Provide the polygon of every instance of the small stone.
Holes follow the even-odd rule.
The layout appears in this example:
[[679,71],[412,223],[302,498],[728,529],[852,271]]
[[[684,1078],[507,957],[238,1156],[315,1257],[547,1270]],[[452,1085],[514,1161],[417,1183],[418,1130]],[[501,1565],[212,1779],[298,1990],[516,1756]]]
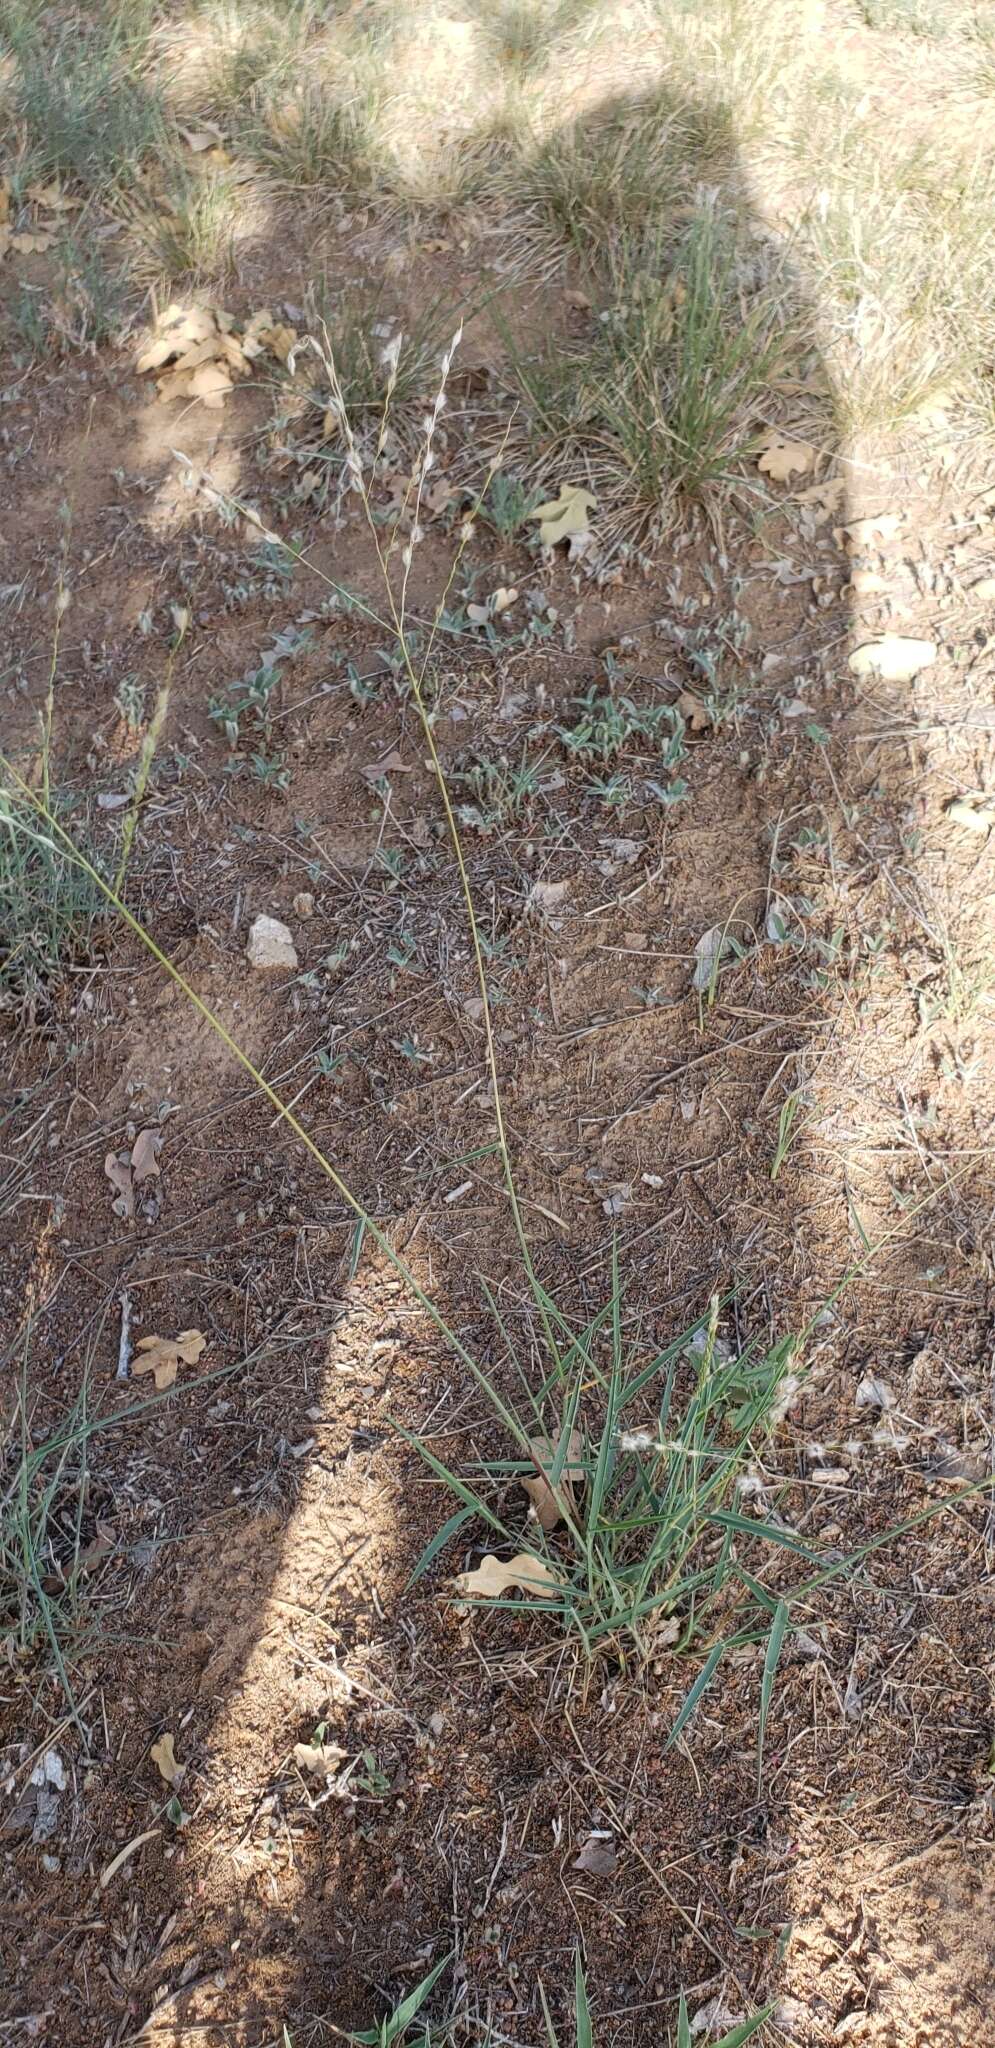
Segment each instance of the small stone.
[[310,919],[314,913],[314,895],[306,890],[295,894],[293,901],[293,908],[295,915],[304,920]]
[[298,968],[298,958],[292,936],[287,926],[280,921],[266,915],[260,915],[254,920],[249,932],[246,954],[250,965],[261,970],[287,969],[292,971]]

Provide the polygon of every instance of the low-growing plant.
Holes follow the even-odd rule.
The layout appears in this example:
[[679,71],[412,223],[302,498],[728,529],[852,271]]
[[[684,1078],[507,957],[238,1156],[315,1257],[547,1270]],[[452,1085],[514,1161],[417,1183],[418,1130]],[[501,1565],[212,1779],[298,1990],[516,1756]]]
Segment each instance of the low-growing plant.
[[[107,904],[99,877],[87,873],[67,847],[64,839],[18,791],[0,787],[0,998],[0,1009],[14,1010],[29,1020],[45,1015],[67,973],[88,956],[95,929],[106,916]],[[69,798],[51,793],[49,800],[54,825],[70,816]]]

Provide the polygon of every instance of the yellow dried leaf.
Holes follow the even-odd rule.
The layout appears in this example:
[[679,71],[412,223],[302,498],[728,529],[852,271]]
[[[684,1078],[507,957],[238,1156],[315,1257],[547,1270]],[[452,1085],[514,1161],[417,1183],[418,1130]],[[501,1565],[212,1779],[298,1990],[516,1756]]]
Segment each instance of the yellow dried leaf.
[[970,595],[977,600],[987,602],[995,600],[995,577],[990,576],[981,579],[972,587]]
[[857,551],[872,546],[877,542],[886,542],[895,537],[902,523],[902,515],[898,513],[883,513],[878,515],[858,519],[850,522],[840,529],[848,547]]
[[844,476],[838,475],[823,480],[795,494],[795,502],[812,507],[816,520],[821,520],[838,511],[846,489],[846,480]]
[[458,1599],[475,1598],[496,1599],[513,1590],[539,1598],[554,1598],[565,1590],[564,1586],[545,1562],[526,1553],[522,1553],[507,1562],[488,1554],[475,1569],[462,1574],[454,1582]]
[[189,397],[192,375],[192,371],[171,371],[167,376],[158,380],[157,389],[160,400],[164,402],[170,402],[175,399]]
[[180,1363],[194,1364],[206,1348],[207,1339],[199,1329],[185,1330],[172,1339],[151,1335],[138,1340],[132,1371],[135,1378],[153,1373],[157,1391],[164,1391],[174,1383]]
[[27,187],[27,196],[36,204],[49,211],[65,212],[79,209],[83,203],[81,199],[64,194],[57,180],[43,186],[36,184]]
[[529,1439],[529,1451],[539,1469],[534,1477],[522,1475],[522,1485],[530,1500],[537,1520],[544,1531],[551,1531],[563,1517],[564,1511],[572,1512],[574,1482],[583,1479],[585,1469],[582,1461],[583,1440],[579,1431],[575,1429],[570,1434],[562,1467],[554,1490],[551,1479],[557,1456],[557,1444],[546,1436]]
[[294,1746],[293,1759],[300,1769],[328,1779],[337,1774],[338,1765],[347,1758],[348,1752],[337,1745],[322,1743],[299,1743]]
[[169,306],[156,324],[154,334],[150,342],[138,357],[136,366],[139,374],[162,367],[173,358],[185,355],[191,349],[218,336],[218,324],[213,313],[204,308],[185,308],[174,303]]
[[180,127],[179,132],[193,153],[198,154],[213,149],[224,142],[222,132],[217,123],[205,122],[201,129],[196,130]]
[[995,804],[988,804],[962,799],[954,799],[946,807],[946,815],[956,824],[978,833],[986,833],[995,826]]
[[546,502],[528,515],[530,519],[538,521],[540,541],[543,547],[552,547],[562,540],[585,536],[589,531],[589,512],[598,502],[591,492],[580,486],[564,485],[556,499]]
[[232,388],[232,381],[227,369],[222,363],[216,361],[203,364],[193,372],[190,381],[191,396],[199,399],[208,410],[221,410],[225,398]]
[[286,363],[291,352],[297,346],[298,338],[297,331],[279,322],[269,330],[267,337],[267,347],[281,362]]
[[5,176],[0,176],[0,225],[5,224],[9,218],[11,188],[9,179]]
[[898,682],[908,681],[933,664],[937,654],[937,644],[927,640],[907,638],[889,634],[878,640],[866,643],[851,653],[848,664],[852,672],[861,678],[873,674],[887,681]]
[[817,452],[811,443],[792,440],[774,432],[768,439],[758,461],[758,469],[775,481],[786,482],[795,474],[804,474],[812,468]]
[[853,569],[850,579],[850,586],[853,593],[862,596],[877,595],[885,592],[888,588],[886,580],[874,571],[861,569]]
[[150,1755],[165,1782],[175,1789],[181,1782],[185,1773],[185,1767],[177,1762],[174,1752],[174,1736],[170,1733],[165,1733],[150,1748]]
[[43,232],[26,232],[9,235],[9,246],[21,254],[42,253],[51,247],[55,239],[53,233]]

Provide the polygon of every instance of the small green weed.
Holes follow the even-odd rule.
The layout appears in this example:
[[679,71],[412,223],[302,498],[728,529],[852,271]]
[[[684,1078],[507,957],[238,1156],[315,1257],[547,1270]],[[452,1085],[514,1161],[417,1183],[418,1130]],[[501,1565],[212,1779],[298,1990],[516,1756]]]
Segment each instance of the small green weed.
[[524,749],[520,763],[516,766],[505,757],[479,759],[468,769],[455,772],[452,777],[454,786],[467,788],[475,801],[459,804],[457,814],[460,824],[485,835],[508,824],[530,818],[539,792],[541,761],[528,759]]
[[481,503],[479,516],[505,541],[510,541],[525,525],[541,499],[541,494],[526,487],[514,473],[498,470],[492,478],[490,486]]

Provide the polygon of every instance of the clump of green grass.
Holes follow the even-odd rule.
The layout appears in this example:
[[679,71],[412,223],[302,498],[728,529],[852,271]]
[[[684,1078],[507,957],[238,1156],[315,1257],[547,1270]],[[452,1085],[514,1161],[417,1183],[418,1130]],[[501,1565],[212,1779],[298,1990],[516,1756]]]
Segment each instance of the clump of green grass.
[[50,1436],[35,1444],[29,1427],[26,1358],[14,1413],[9,1420],[6,1446],[0,1456],[0,1636],[7,1637],[23,1657],[48,1647],[72,1705],[65,1659],[82,1626],[81,1557],[88,1482],[87,1447],[89,1428],[87,1379],[69,1413]]
[[[426,1573],[444,1545],[474,1520],[486,1525],[489,1541],[530,1560],[543,1595],[530,1605],[577,1637],[589,1657],[606,1651],[651,1656],[662,1639],[672,1641],[678,1653],[704,1655],[705,1661],[675,1726],[682,1726],[724,1654],[737,1645],[767,1638],[783,1603],[762,1581],[771,1553],[809,1560],[813,1554],[779,1524],[740,1512],[736,1484],[766,1441],[797,1345],[788,1338],[767,1351],[753,1345],[735,1358],[717,1335],[718,1305],[652,1358],[637,1362],[625,1337],[616,1252],[611,1298],[580,1332],[572,1331],[548,1296],[543,1305],[554,1336],[546,1375],[536,1387],[491,1295],[488,1303],[503,1340],[512,1394],[505,1398],[492,1374],[483,1378],[484,1391],[512,1445],[512,1454],[463,1474],[448,1466],[417,1438],[408,1438],[461,1505],[421,1556],[412,1580]],[[544,1473],[560,1507],[559,1527],[545,1534],[540,1520],[522,1518],[516,1485]],[[536,1445],[550,1445],[544,1465]],[[461,1584],[472,1598],[472,1574]]]
[[520,142],[501,181],[510,199],[527,208],[584,260],[599,260],[611,239],[621,230],[639,234],[653,221],[661,225],[670,218],[687,190],[687,151],[684,116],[674,108],[649,105],[622,117],[607,115],[595,124],[585,122],[560,130],[543,143]]
[[119,49],[113,37],[94,32],[79,35],[66,33],[51,42],[37,34],[20,36],[14,52],[14,72],[8,91],[13,111],[25,132],[29,168],[34,177],[60,177],[85,186],[131,186],[152,151],[165,147],[166,129],[161,99],[155,87],[135,68],[133,52]]
[[346,190],[354,194],[370,189],[377,166],[373,137],[376,105],[375,94],[351,76],[338,80],[320,77],[304,82],[283,83],[257,94],[255,106],[244,122],[244,140],[257,160],[294,188],[325,189],[336,194]]
[[676,499],[703,500],[730,478],[749,447],[754,415],[783,347],[774,293],[756,291],[748,303],[737,285],[736,250],[731,229],[712,207],[699,211],[677,243],[654,231],[646,237],[621,236],[609,250],[605,306],[586,345],[526,357],[513,350],[511,369],[521,394],[532,447],[538,457],[564,456],[585,437],[615,472],[617,493],[637,521],[666,519]]
[[[0,901],[4,910],[0,925],[0,1009],[14,1010],[29,1020],[46,1013],[69,968],[88,957],[95,929],[107,913],[105,899],[99,884],[85,873],[28,802],[11,791],[0,786]],[[56,810],[65,808],[50,798]]]
[[170,281],[218,279],[231,270],[240,191],[230,172],[216,169],[202,175],[179,170],[153,204],[131,214],[148,262],[157,277]]

